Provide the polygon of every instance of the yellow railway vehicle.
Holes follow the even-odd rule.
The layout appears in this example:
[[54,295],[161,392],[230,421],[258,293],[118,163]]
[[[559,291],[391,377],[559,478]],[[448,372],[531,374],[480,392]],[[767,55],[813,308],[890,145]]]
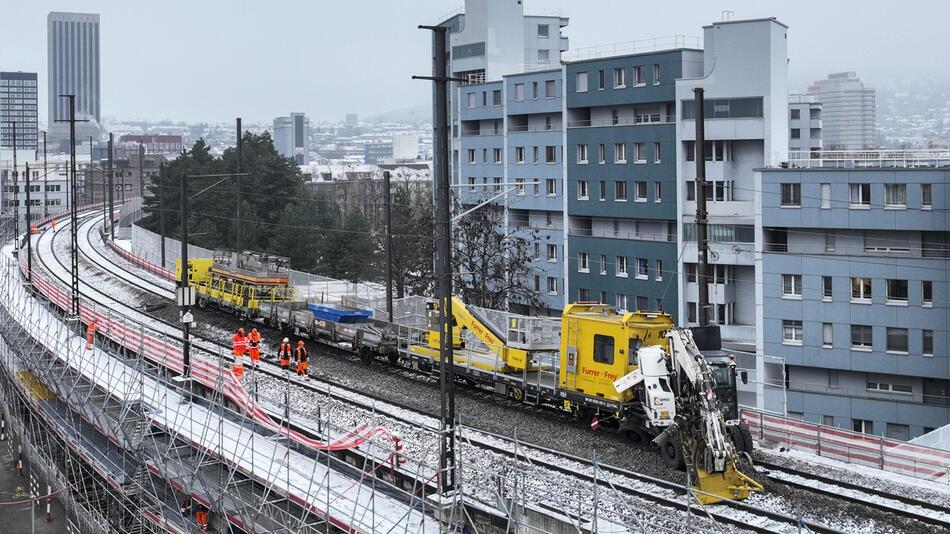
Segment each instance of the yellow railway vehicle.
[[[213,258],[189,259],[189,284],[195,288],[198,304],[203,307],[209,305],[235,311],[245,317],[255,318],[259,316],[261,303],[288,303],[296,300],[296,293],[293,287],[289,285],[288,258],[247,251],[240,253],[220,250],[214,252]],[[181,279],[181,263],[179,259],[176,263],[176,278]]]

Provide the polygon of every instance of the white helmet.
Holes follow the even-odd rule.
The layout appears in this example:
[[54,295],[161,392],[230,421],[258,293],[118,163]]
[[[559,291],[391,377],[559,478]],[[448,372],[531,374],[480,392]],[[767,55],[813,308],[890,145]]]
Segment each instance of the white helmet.
[[287,337],[283,338],[283,342],[285,343],[289,343],[289,338],[285,338]]

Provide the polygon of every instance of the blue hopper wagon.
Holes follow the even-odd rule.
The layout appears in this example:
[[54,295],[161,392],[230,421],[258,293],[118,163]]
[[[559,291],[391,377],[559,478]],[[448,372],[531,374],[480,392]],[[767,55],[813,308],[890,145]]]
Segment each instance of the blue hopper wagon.
[[308,307],[314,316],[319,319],[340,323],[352,324],[365,322],[372,317],[372,311],[360,309],[342,309],[310,303]]

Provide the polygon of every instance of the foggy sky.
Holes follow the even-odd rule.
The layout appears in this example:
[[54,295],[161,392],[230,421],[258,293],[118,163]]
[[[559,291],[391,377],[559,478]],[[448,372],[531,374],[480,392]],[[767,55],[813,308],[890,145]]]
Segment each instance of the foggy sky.
[[[49,11],[99,12],[101,19],[102,116],[106,117],[228,122],[238,115],[249,121],[267,121],[292,111],[304,111],[317,120],[342,120],[345,112],[358,112],[362,116],[429,102],[430,82],[412,81],[410,75],[430,73],[430,36],[416,25],[437,23],[440,16],[462,5],[458,0],[274,0],[270,1],[172,0],[153,2],[102,0],[4,0],[0,8],[0,69],[39,72],[40,121],[46,120],[46,17]],[[721,9],[734,10],[734,19],[774,16],[789,26],[789,89],[796,91],[831,72],[853,70],[871,85],[893,79],[950,79],[946,58],[950,43],[946,23],[950,18],[950,2],[939,0],[905,0],[898,3],[875,0],[726,0],[643,1],[639,0],[527,0],[527,11],[559,9],[572,21],[565,31],[575,48],[678,34],[702,36],[701,26],[722,19]]]

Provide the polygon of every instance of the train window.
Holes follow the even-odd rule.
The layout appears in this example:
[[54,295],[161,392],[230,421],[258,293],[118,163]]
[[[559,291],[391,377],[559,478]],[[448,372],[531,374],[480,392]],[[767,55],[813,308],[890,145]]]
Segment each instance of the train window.
[[639,365],[638,360],[638,351],[642,344],[642,340],[639,338],[630,338],[628,345],[628,365]]
[[661,378],[658,381],[662,389],[667,392],[671,392],[670,388],[666,380]]
[[611,336],[598,335],[594,335],[594,361],[597,363],[601,363],[611,365],[614,363],[614,338]]

